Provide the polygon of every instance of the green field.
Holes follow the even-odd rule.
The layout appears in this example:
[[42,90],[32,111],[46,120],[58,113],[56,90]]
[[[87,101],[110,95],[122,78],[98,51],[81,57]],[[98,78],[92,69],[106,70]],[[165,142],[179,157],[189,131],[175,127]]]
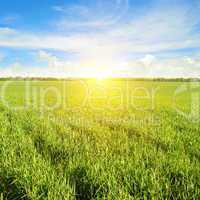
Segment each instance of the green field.
[[78,80],[14,80],[0,81],[0,199],[14,200],[19,199],[35,200],[42,199],[57,200],[68,199],[86,200],[93,199],[118,200],[141,199],[200,199],[200,155],[199,106],[200,100],[199,95],[200,83],[189,81],[161,81],[122,79],[103,80],[82,79]]

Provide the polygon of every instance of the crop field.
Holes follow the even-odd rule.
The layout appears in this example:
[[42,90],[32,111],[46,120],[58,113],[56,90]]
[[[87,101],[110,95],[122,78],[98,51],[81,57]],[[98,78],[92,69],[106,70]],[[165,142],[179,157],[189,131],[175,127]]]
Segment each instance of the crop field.
[[159,199],[200,199],[200,126],[199,122],[200,94],[200,83],[195,81],[149,80],[120,79],[100,80],[89,79],[55,80],[11,80],[0,81],[0,199],[17,200],[21,199],[28,200],[90,200],[95,199],[104,200]]

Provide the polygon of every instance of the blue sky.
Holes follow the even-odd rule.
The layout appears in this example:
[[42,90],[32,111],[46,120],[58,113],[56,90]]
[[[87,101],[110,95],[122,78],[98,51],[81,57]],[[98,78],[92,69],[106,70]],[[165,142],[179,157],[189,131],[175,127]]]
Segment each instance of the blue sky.
[[153,76],[172,77],[200,77],[200,2],[197,0],[108,0],[45,0],[41,1],[37,0],[32,1],[22,0],[8,0],[0,2],[0,76],[54,76],[58,77],[85,76],[136,76],[149,77]]

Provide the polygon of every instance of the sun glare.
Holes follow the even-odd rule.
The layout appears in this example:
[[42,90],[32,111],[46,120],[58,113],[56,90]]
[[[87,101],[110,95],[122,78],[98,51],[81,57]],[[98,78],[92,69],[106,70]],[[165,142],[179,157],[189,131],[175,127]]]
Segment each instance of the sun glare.
[[92,73],[94,74],[91,74],[91,77],[95,78],[96,80],[100,81],[113,77],[112,73],[108,70],[100,69],[102,70],[96,70]]
[[94,74],[94,78],[96,78],[98,80],[104,80],[110,77],[110,75],[108,73],[104,72],[101,72]]
[[103,80],[113,77],[113,75],[107,66],[106,68],[104,67],[97,67],[95,68],[94,66],[94,68],[86,73],[85,72],[85,77],[93,78],[100,81],[101,80]]
[[104,80],[113,77],[113,72],[115,71],[115,67],[116,65],[114,61],[112,59],[104,58],[104,56],[102,56],[103,52],[99,52],[99,53],[101,56],[102,57],[97,57],[97,56],[91,60],[89,60],[83,61],[83,65],[86,66],[90,66],[86,72],[85,70],[84,76],[86,77],[95,78],[97,80]]

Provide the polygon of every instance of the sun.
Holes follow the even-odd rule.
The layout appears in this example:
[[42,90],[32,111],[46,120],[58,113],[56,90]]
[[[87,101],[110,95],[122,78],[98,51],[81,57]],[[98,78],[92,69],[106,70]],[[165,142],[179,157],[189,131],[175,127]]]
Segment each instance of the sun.
[[85,62],[87,61],[83,62],[82,61],[83,65],[81,66],[85,66],[84,76],[89,78],[93,78],[97,80],[104,80],[110,78],[112,78],[115,71],[115,66],[114,62],[112,62],[107,59],[108,60],[100,59],[101,58],[97,59],[97,58],[92,60]]
[[108,79],[112,77],[112,73],[108,70],[104,70],[102,69],[100,70],[96,70],[92,72],[91,77],[96,79],[98,81],[102,81],[106,79]]
[[99,72],[98,71],[95,75],[94,73],[94,78],[96,78],[98,80],[104,80],[110,77],[110,74],[108,72],[104,72],[103,71]]

